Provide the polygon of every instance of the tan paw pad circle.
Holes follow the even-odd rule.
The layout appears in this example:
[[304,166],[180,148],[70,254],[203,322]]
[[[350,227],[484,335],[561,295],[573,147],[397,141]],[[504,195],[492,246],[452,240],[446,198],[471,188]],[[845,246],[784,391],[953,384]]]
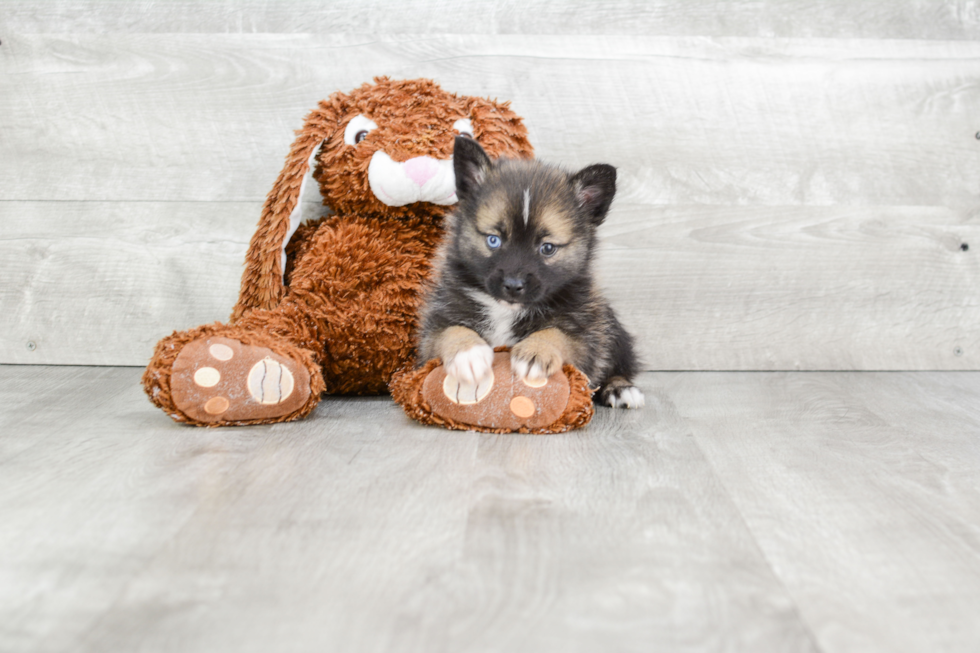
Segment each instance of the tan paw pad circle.
[[227,361],[232,359],[234,355],[233,350],[228,346],[220,343],[211,345],[209,349],[209,354],[214,358],[221,361]]
[[527,386],[533,388],[539,388],[543,387],[548,383],[548,379],[546,377],[542,378],[535,378],[537,379],[525,378],[523,379],[523,383]]
[[219,397],[214,397],[207,401],[204,406],[204,410],[209,414],[216,415],[223,413],[229,408],[230,403],[226,398],[218,396]]
[[510,409],[513,414],[524,419],[528,418],[534,415],[536,410],[534,403],[530,398],[523,396],[515,396],[510,403]]
[[268,405],[281,403],[287,399],[292,393],[294,386],[293,376],[289,370],[272,358],[267,357],[254,365],[249,372],[247,379],[248,390],[253,399],[262,404]]
[[210,367],[204,367],[197,370],[194,375],[194,382],[201,387],[212,387],[218,384],[221,378],[221,374],[217,369]]

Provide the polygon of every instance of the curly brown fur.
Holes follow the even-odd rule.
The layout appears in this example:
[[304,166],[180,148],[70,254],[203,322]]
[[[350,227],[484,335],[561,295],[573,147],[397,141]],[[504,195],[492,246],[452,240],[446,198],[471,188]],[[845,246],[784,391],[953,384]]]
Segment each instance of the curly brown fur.
[[[423,200],[395,207],[377,199],[367,175],[375,152],[382,151],[397,165],[419,156],[446,161],[451,155],[458,120],[472,121],[472,136],[496,156],[529,157],[533,153],[520,118],[505,103],[447,93],[429,79],[400,81],[380,78],[349,93],[334,93],[307,116],[264,205],[257,229],[248,249],[239,298],[229,324],[210,325],[170,336],[159,344],[144,376],[144,387],[151,400],[178,421],[192,422],[171,400],[170,373],[183,345],[211,334],[245,342],[253,340],[277,353],[302,363],[310,369],[312,403],[301,411],[261,422],[292,420],[310,412],[324,389],[333,393],[383,393],[395,371],[412,362],[421,290],[431,271],[431,261],[443,232],[443,216],[452,207]],[[332,216],[299,227],[296,208],[311,163],[325,204],[333,210]],[[344,130],[358,115],[371,120],[378,126],[355,143],[349,143]]]

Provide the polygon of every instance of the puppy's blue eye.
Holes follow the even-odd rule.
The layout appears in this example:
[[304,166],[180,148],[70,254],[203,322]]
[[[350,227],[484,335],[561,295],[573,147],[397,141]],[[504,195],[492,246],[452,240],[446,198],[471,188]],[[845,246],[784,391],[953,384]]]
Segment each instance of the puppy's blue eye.
[[493,235],[488,235],[486,240],[488,247],[492,249],[496,249],[500,247],[502,242],[499,236]]
[[547,257],[553,256],[556,252],[557,248],[554,244],[550,243],[543,243],[539,249],[540,253],[544,256]]

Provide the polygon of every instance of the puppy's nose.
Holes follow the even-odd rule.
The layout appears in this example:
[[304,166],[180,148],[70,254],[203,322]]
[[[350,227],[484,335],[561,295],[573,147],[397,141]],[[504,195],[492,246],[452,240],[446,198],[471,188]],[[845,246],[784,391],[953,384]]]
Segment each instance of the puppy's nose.
[[524,280],[522,279],[511,277],[505,277],[503,281],[503,288],[506,293],[512,296],[516,296],[523,293],[525,286]]

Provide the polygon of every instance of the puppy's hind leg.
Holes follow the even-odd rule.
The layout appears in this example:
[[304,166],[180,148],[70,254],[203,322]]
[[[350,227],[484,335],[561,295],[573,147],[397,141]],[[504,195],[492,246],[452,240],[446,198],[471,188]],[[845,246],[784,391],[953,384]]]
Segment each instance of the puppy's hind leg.
[[602,384],[598,393],[599,403],[615,408],[640,408],[644,406],[644,397],[641,391],[633,385],[633,381],[639,370],[639,363],[636,356],[632,336],[624,329],[615,316],[611,316],[611,323],[614,341],[612,349],[612,367],[609,378]]
[[631,408],[635,409],[643,407],[645,402],[642,392],[627,379],[620,376],[616,376],[609,379],[600,389],[598,393],[600,403],[615,408]]

